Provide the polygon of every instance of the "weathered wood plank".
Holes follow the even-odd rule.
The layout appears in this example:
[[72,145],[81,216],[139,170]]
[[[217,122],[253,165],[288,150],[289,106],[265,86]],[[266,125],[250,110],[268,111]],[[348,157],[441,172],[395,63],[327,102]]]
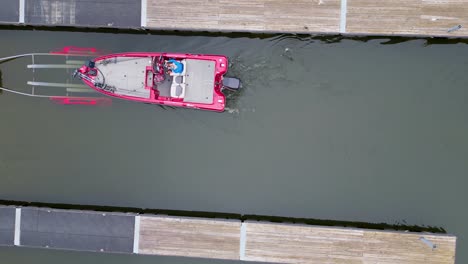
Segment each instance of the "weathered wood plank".
[[[428,264],[442,264],[455,262],[455,250],[456,238],[452,236],[445,236],[424,234],[389,232],[374,231],[366,230],[363,237],[364,245],[364,263],[370,263],[393,264],[397,263]],[[421,236],[437,246],[433,249],[420,240]]]
[[[159,0],[118,0],[104,3],[81,0],[40,0],[36,1],[27,1],[24,20],[26,24],[45,25],[103,26],[120,28],[131,27],[143,27],[152,29],[230,31],[263,32],[285,32],[330,34],[391,35],[403,36],[408,35],[454,37],[468,37],[468,0],[398,0],[386,1],[364,0],[297,0],[293,1],[275,0]],[[0,22],[17,24],[19,11],[18,2],[8,0],[4,11],[0,11]]]
[[245,260],[254,261],[285,263],[363,263],[363,231],[354,229],[329,228],[323,227],[318,228],[311,226],[247,222],[246,249]]
[[[311,33],[339,34],[341,18],[346,19],[342,33],[380,35],[411,35],[434,36],[468,36],[468,0],[399,0],[385,1],[363,0],[347,0],[343,8],[346,12],[342,14],[342,0],[298,0],[294,1],[274,0],[239,0],[235,1],[221,0],[148,0],[147,24],[149,28],[228,31],[255,31]],[[450,32],[449,29],[462,24],[460,29]]]
[[[363,0],[348,0],[347,29],[347,33],[372,34],[398,35],[450,36],[468,36],[468,0],[399,0],[385,1]],[[451,32],[446,32],[451,28],[458,25],[462,25],[461,29]]]
[[197,257],[227,259],[238,260],[240,247],[240,221],[228,221],[208,219],[192,218],[166,217],[151,217],[141,216],[140,223],[139,253],[146,254],[169,255],[176,256]]
[[[355,263],[365,264],[369,263],[396,264],[420,264],[424,263],[431,264],[453,264],[455,260],[456,237],[451,236],[385,231],[378,231],[362,229],[328,227],[306,226],[302,225],[247,222],[245,260],[282,263]],[[419,239],[423,237],[436,245],[434,250]]]
[[148,0],[147,26],[152,28],[205,30],[236,31],[266,31],[317,32],[327,31],[339,33],[340,5],[340,0],[299,0],[291,2],[280,0],[255,0],[251,1],[245,0],[230,1],[226,0],[195,0],[189,2],[185,0]]

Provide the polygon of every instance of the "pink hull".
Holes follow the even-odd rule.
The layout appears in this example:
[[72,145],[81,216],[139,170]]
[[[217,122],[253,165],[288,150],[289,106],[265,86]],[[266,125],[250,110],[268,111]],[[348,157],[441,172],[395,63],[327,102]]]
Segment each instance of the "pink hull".
[[[95,58],[93,61],[97,64],[106,60],[117,58],[145,58],[152,59],[159,58],[162,54],[165,58],[169,58],[182,61],[187,59],[192,60],[197,60],[210,61],[214,62],[214,81],[212,85],[212,97],[213,99],[211,103],[189,102],[184,101],[184,98],[179,98],[165,95],[165,96],[160,95],[157,85],[152,80],[150,84],[146,77],[141,81],[145,83],[144,87],[148,96],[144,98],[136,96],[123,95],[112,92],[96,86],[94,81],[96,76],[87,72],[84,68],[88,69],[85,65],[79,70],[88,78],[82,78],[83,82],[95,90],[101,93],[109,96],[127,100],[145,103],[187,108],[207,110],[220,112],[224,111],[225,105],[225,97],[221,90],[222,88],[223,75],[228,71],[228,62],[227,57],[218,55],[183,54],[175,53],[160,53],[138,52],[130,52],[128,53],[120,53],[107,55]],[[152,67],[146,66],[146,76],[150,73],[151,75],[156,74]],[[211,90],[211,86],[207,88]]]

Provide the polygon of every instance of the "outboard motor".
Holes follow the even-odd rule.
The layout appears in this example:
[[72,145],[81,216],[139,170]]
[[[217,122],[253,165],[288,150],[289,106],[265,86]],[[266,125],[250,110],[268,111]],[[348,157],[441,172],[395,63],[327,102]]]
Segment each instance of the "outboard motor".
[[230,89],[228,90],[238,91],[241,87],[241,83],[239,79],[230,77],[224,77],[222,81],[223,85],[223,88]]

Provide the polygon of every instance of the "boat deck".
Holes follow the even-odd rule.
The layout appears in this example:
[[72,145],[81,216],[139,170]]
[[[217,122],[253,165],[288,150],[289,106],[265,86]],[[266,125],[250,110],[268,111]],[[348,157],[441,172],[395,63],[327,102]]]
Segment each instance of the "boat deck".
[[150,90],[145,88],[145,74],[147,66],[152,66],[151,58],[131,57],[117,57],[109,59],[96,63],[96,68],[103,74],[98,74],[96,80],[98,82],[104,82],[108,88],[111,87],[115,89],[115,94],[120,95],[144,98],[150,98]]
[[[99,73],[96,78],[96,82],[106,84],[106,89],[113,88],[116,95],[129,96],[148,99],[151,95],[151,91],[145,87],[146,73],[146,68],[152,65],[152,59],[144,57],[115,57],[96,62],[96,67]],[[183,102],[191,103],[212,104],[213,102],[215,81],[215,62],[210,60],[186,59],[182,61],[185,64],[183,73],[172,76],[166,75],[166,79],[161,83],[154,86],[159,91],[159,95],[165,97],[174,97],[174,86],[179,84],[173,82],[177,80],[182,83],[184,91]],[[148,80],[152,83],[152,77]]]
[[202,60],[186,59],[186,90],[184,100],[184,102],[211,104],[213,103],[214,86],[215,66],[215,62],[207,60]]

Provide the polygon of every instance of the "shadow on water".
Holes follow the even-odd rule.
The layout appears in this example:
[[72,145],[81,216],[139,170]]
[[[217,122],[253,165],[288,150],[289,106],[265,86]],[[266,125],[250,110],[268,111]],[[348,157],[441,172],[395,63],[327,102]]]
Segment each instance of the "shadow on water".
[[162,109],[167,111],[168,110],[170,109],[173,110],[177,108],[175,107],[165,105],[157,105],[158,107]]
[[431,38],[423,37],[409,37],[387,36],[357,36],[329,35],[317,35],[295,34],[277,34],[275,35],[270,35],[270,41],[275,42],[279,42],[290,39],[302,41],[307,43],[306,45],[311,44],[309,43],[319,42],[323,44],[334,44],[339,43],[344,40],[351,40],[365,43],[370,41],[381,40],[380,45],[388,45],[399,44],[416,40],[425,40],[424,46],[449,44],[447,45],[460,44],[468,44],[468,39],[458,38],[449,38],[435,37]]
[[48,31],[71,32],[92,32],[96,33],[127,34],[133,34],[183,36],[195,36],[216,37],[239,38],[264,39],[270,39],[274,41],[288,38],[308,42],[319,41],[323,43],[328,43],[332,44],[341,42],[343,40],[352,40],[362,42],[366,42],[376,40],[385,40],[381,45],[389,45],[402,43],[415,40],[426,40],[425,45],[460,44],[468,44],[468,38],[456,38],[434,37],[410,36],[405,37],[377,35],[373,36],[355,35],[311,34],[297,33],[279,33],[269,32],[261,33],[239,32],[225,32],[203,31],[172,30],[133,28],[123,28],[91,27],[55,26],[10,25],[6,24],[0,24],[0,30],[13,30]]

